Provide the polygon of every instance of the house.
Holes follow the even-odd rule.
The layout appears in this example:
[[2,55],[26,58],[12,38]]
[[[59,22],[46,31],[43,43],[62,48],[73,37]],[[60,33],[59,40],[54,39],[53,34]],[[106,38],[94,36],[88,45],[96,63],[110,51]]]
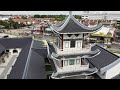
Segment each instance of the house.
[[114,20],[109,20],[99,19],[95,20],[97,19],[82,19],[80,22],[86,26],[91,27],[93,27],[99,23],[101,23],[105,26],[111,26],[117,22]]
[[94,19],[95,20],[100,19],[113,20],[120,20],[120,15],[116,13],[108,13],[104,11],[104,13],[99,13],[101,12],[97,13],[84,13],[82,14],[82,18]]
[[12,16],[10,15],[0,15],[0,20],[4,20],[2,21],[7,20]]
[[97,32],[102,26],[102,24],[100,24],[95,27],[89,28],[91,27],[87,27],[78,22],[71,12],[70,12],[68,17],[64,20],[58,24],[50,26],[53,32],[56,36],[56,42],[52,42],[47,41],[47,46],[48,58],[51,64],[54,71],[50,77],[53,79],[63,79],[72,78],[72,79],[77,77],[78,79],[83,78],[89,78],[89,76],[95,78],[94,75],[97,75],[99,78],[104,79],[111,79],[119,75],[120,71],[120,58],[103,48],[96,44],[91,45],[87,43],[85,43],[85,38],[89,32],[90,33]]
[[14,18],[12,18],[12,20],[19,23],[20,24],[21,23],[26,24],[30,24],[43,23],[51,22],[51,21],[55,19],[51,18],[32,18],[30,17],[25,19],[18,17]]
[[115,35],[116,28],[112,27],[108,26],[110,27],[106,26],[103,25],[100,29],[100,30],[92,34],[91,33],[91,38],[96,38],[96,42],[102,42],[107,43],[107,44],[112,42],[115,38],[114,34]]

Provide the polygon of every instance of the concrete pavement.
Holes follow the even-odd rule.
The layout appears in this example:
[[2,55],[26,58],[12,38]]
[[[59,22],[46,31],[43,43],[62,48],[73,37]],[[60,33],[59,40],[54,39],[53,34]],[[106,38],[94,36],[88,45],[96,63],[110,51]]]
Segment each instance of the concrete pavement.
[[5,68],[3,72],[2,73],[1,72],[0,79],[5,79],[6,75],[7,75],[9,70],[12,66],[12,63],[16,60],[17,56],[18,55],[13,55],[8,64],[6,65],[8,66],[0,66],[0,68]]

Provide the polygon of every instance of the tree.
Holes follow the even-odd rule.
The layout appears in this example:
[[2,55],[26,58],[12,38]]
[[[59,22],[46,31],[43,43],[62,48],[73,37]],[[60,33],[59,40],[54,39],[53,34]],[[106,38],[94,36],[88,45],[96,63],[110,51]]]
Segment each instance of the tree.
[[26,26],[25,24],[19,24],[18,22],[14,22],[11,18],[9,20],[5,20],[5,21],[0,20],[0,25],[4,26],[5,29],[15,29]]
[[21,16],[22,19],[27,19],[27,16]]
[[76,20],[77,19],[81,19],[81,16],[77,15],[75,15]]
[[32,17],[34,18],[40,18],[41,16],[37,14]]
[[55,20],[59,21],[63,21],[65,19],[66,15],[56,15],[52,17],[56,19]]
[[47,15],[41,15],[40,18],[47,18]]

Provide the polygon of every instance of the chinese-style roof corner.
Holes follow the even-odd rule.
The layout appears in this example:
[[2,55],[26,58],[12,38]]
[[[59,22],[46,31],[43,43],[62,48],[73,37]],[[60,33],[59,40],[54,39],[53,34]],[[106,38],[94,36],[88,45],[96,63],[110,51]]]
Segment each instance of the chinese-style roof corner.
[[102,24],[101,23],[98,25],[94,27],[90,27],[92,28],[86,26],[81,23],[73,16],[71,12],[70,11],[69,16],[59,23],[55,25],[51,25],[51,29],[58,33],[62,34],[75,33],[89,33],[97,31],[102,27]]

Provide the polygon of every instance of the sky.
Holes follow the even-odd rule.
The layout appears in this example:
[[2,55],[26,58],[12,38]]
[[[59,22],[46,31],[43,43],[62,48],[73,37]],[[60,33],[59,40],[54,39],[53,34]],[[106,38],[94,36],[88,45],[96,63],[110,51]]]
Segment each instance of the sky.
[[[43,15],[58,15],[63,14],[68,15],[69,13],[69,11],[0,11],[0,14],[12,15],[10,14],[15,15],[32,15],[36,14]],[[98,13],[98,14],[107,12],[109,14],[114,14],[112,13],[119,14],[120,14],[120,11],[90,11],[90,13]],[[73,15],[79,15],[83,13],[83,11],[72,11]]]

